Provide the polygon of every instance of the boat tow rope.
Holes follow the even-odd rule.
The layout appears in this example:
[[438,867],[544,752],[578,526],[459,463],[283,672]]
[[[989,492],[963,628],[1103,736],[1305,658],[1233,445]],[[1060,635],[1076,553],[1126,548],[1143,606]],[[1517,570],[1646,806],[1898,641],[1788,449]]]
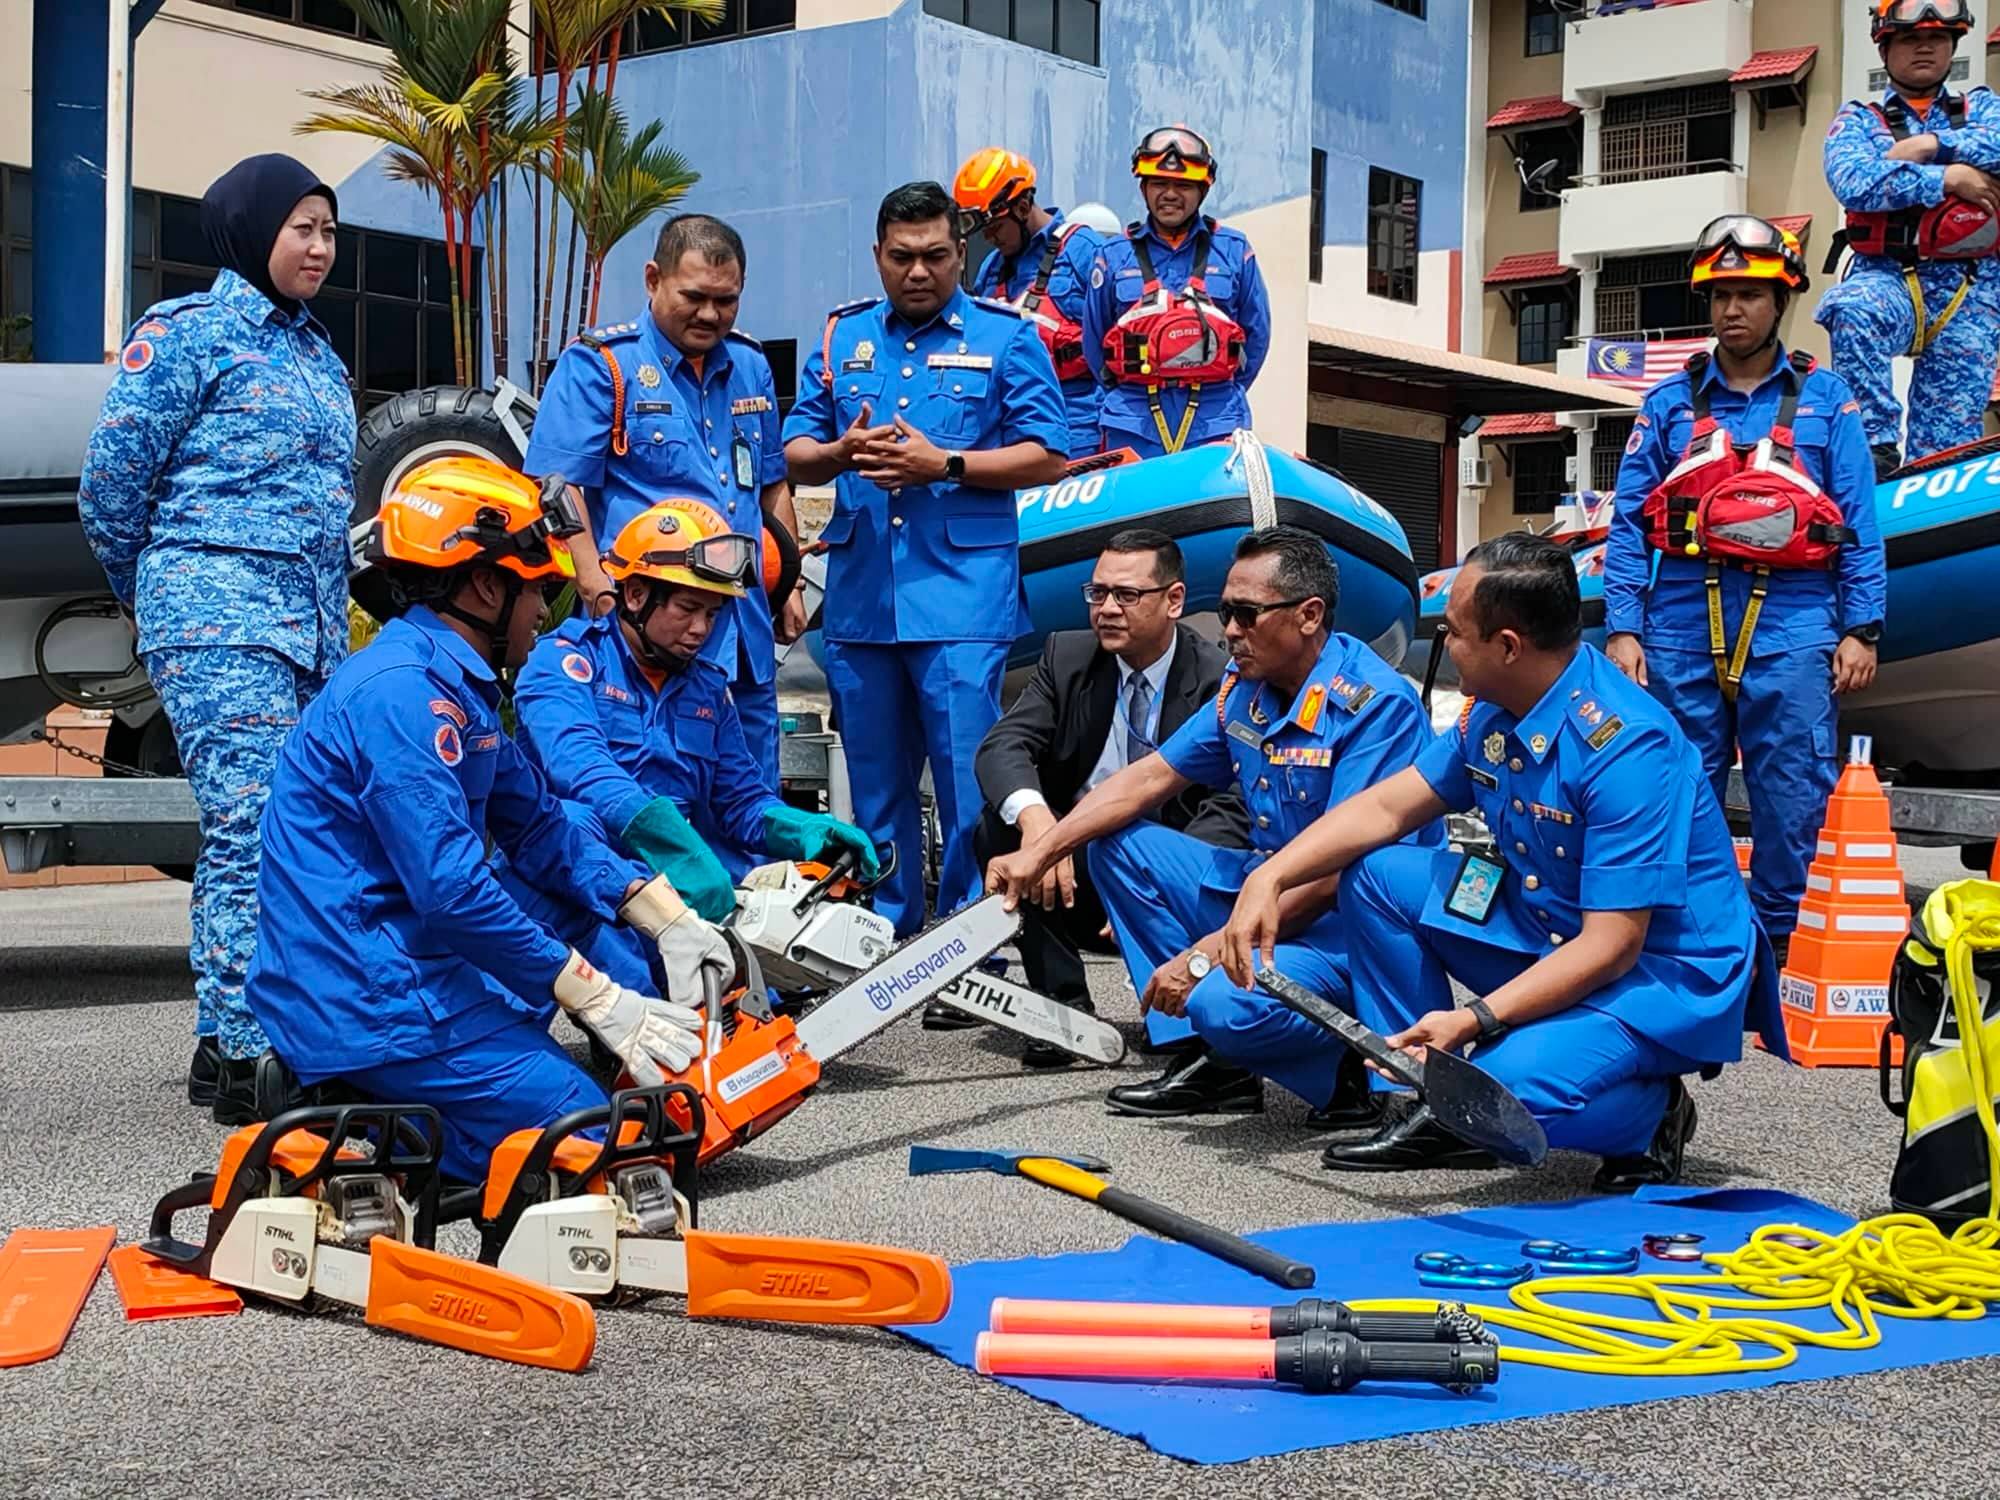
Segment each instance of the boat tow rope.
[[1276,525],[1278,521],[1273,483],[1267,453],[1261,440],[1249,429],[1237,428],[1231,436],[1232,455],[1225,465],[1225,473],[1241,465],[1250,507],[1250,524],[1253,529],[1261,529]]
[[[1513,1286],[1506,1307],[1468,1305],[1488,1326],[1530,1334],[1557,1346],[1549,1349],[1502,1343],[1502,1361],[1592,1374],[1682,1377],[1779,1369],[1796,1361],[1799,1348],[1866,1349],[1880,1344],[1879,1318],[1973,1320],[1986,1316],[1988,1302],[2000,1301],[2000,1170],[1989,1178],[1987,1216],[1964,1222],[1948,1235],[1919,1214],[1898,1213],[1865,1220],[1837,1234],[1791,1224],[1762,1225],[1739,1250],[1703,1255],[1709,1273],[1545,1276]],[[1983,1008],[1972,971],[1975,953],[2000,950],[2000,885],[1969,880],[1934,892],[1924,914],[1932,940],[1941,944],[1960,1038],[1980,1037]],[[1991,1162],[2000,1163],[2000,1134],[1983,1047],[1969,1042],[1960,1047]],[[1651,1316],[1623,1316],[1553,1301],[1564,1296],[1619,1297],[1650,1305]],[[1430,1312],[1440,1304],[1422,1298],[1351,1301],[1355,1311]],[[1837,1328],[1807,1326],[1782,1315],[1810,1311],[1830,1312]]]

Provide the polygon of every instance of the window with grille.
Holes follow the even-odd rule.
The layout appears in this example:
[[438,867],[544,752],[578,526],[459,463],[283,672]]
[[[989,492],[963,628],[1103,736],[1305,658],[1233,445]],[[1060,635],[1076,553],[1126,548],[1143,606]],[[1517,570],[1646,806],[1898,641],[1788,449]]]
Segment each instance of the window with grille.
[[1633,426],[1633,418],[1628,416],[1600,416],[1597,420],[1593,439],[1591,465],[1591,488],[1603,493],[1613,492],[1616,488],[1618,472]]
[[620,41],[623,55],[643,55],[708,43],[734,40],[746,36],[794,29],[796,21],[796,0],[725,0],[722,16],[711,22],[690,15],[644,12],[627,23]]
[[1406,303],[1416,303],[1420,233],[1421,182],[1378,168],[1369,169],[1368,216],[1367,293]]
[[1564,32],[1563,17],[1553,0],[1526,0],[1525,55],[1531,57],[1555,54],[1564,50]]
[[1091,65],[1099,63],[1098,34],[1100,0],[924,0],[924,10],[935,17]]
[[1594,302],[1594,333],[1596,337],[1657,339],[1695,336],[1709,331],[1706,304],[1688,285],[1686,256],[1676,251],[1664,254],[1608,259],[1600,267]]
[[374,40],[373,34],[342,0],[202,0],[211,6],[362,40]]
[[1569,443],[1558,441],[1515,443],[1510,454],[1513,478],[1513,515],[1537,515],[1551,513],[1567,489],[1566,467],[1569,456]]
[[1323,254],[1325,238],[1325,188],[1327,156],[1323,150],[1314,147],[1311,153],[1310,210],[1309,279],[1314,283],[1321,283],[1323,271]]
[[1732,169],[1734,106],[1730,86],[1724,82],[1607,98],[1601,128],[1599,182],[1609,184]]
[[1377,3],[1383,4],[1392,9],[1421,20],[1426,17],[1426,0],[1377,0]]
[[1554,363],[1558,350],[1573,332],[1576,307],[1574,290],[1564,287],[1530,290],[1520,294],[1517,316],[1517,363],[1525,365]]
[[18,167],[0,166],[0,360],[27,360],[32,349],[31,173]]

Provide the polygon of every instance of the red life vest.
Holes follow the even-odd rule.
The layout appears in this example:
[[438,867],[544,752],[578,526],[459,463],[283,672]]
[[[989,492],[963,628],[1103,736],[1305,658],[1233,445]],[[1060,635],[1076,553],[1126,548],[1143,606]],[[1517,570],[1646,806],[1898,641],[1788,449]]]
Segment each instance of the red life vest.
[[1832,565],[1840,546],[1855,539],[1836,502],[1794,463],[1793,429],[1804,376],[1815,367],[1811,355],[1795,353],[1785,371],[1788,388],[1769,435],[1753,445],[1739,445],[1712,417],[1704,380],[1709,354],[1693,355],[1685,365],[1692,379],[1694,426],[1684,456],[1646,499],[1643,511],[1649,543],[1662,553],[1760,569],[1826,569]]
[[[1926,261],[1966,261],[2000,255],[2000,222],[1985,210],[1952,195],[1934,206],[1875,212],[1848,212],[1829,261],[1836,264],[1842,243],[1857,254],[1886,257],[1907,268]],[[1904,102],[1892,96],[1887,105],[1866,104],[1898,142],[1914,134]],[[1964,128],[1967,107],[1962,95],[1947,95],[1941,102],[1953,131]]]
[[1105,335],[1103,379],[1106,385],[1133,384],[1156,389],[1164,385],[1197,386],[1234,380],[1244,363],[1247,339],[1242,327],[1209,298],[1204,281],[1211,243],[1207,222],[1196,233],[1194,256],[1187,287],[1178,292],[1162,287],[1142,234],[1128,228],[1127,234],[1144,280],[1140,298]]
[[1045,237],[1045,245],[1036,274],[1018,298],[1011,298],[1004,280],[1000,283],[999,292],[1033,322],[1052,359],[1059,381],[1067,382],[1091,377],[1083,346],[1083,329],[1047,296],[1054,264],[1071,234],[1082,225],[1070,220]]

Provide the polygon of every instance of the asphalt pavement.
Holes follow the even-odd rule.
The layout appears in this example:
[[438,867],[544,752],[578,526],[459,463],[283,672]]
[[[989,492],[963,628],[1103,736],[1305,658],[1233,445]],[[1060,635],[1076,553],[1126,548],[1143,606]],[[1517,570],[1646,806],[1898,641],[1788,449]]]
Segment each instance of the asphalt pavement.
[[[2000,1358],[1377,1441],[1219,1468],[1195,1469],[976,1376],[884,1331],[689,1324],[667,1301],[601,1312],[595,1365],[576,1378],[493,1363],[369,1330],[356,1317],[253,1307],[236,1317],[126,1325],[108,1275],[98,1283],[64,1352],[41,1365],[0,1371],[0,1495],[796,1496],[1147,1496],[1592,1497],[1967,1496],[1991,1492]],[[1023,1073],[1014,1042],[988,1030],[939,1036],[905,1023],[829,1067],[823,1091],[770,1135],[720,1161],[705,1177],[703,1223],[716,1229],[814,1234],[911,1245],[956,1261],[1114,1247],[1127,1226],[1072,1199],[988,1175],[907,1178],[905,1147],[924,1141],[1098,1153],[1125,1185],[1242,1232],[1321,1219],[1380,1219],[1585,1193],[1595,1161],[1558,1153],[1542,1171],[1330,1179],[1299,1102],[1273,1090],[1267,1115],[1149,1123],[1106,1116],[1101,1091],[1148,1068]],[[0,1229],[117,1224],[122,1240],[141,1237],[155,1197],[215,1160],[225,1132],[182,1100],[192,1002],[184,956],[186,887],[160,884],[0,893]],[[1795,1070],[1756,1055],[1697,1092],[1702,1120],[1687,1163],[1690,1182],[1779,1186],[1860,1216],[1882,1211],[1898,1133],[1867,1072]],[[1117,969],[1093,966],[1101,1007],[1118,1022],[1136,1023],[1136,1004]],[[1926,886],[1960,874],[1951,855],[1910,854],[1910,877]],[[471,1248],[455,1228],[443,1248]]]

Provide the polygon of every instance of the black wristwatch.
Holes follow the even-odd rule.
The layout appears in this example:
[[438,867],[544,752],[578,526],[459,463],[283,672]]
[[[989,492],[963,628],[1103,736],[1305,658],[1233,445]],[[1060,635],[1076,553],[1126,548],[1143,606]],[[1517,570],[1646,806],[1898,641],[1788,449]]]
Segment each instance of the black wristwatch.
[[1476,1017],[1479,1024],[1478,1039],[1482,1041],[1494,1040],[1506,1030],[1505,1024],[1501,1022],[1483,998],[1472,998],[1466,1006]]
[[1842,633],[1847,637],[1852,637],[1870,646],[1878,646],[1882,636],[1882,626],[1879,620],[1848,628]]
[[961,452],[954,451],[946,453],[945,476],[947,481],[955,483],[963,482],[965,475],[965,455]]

